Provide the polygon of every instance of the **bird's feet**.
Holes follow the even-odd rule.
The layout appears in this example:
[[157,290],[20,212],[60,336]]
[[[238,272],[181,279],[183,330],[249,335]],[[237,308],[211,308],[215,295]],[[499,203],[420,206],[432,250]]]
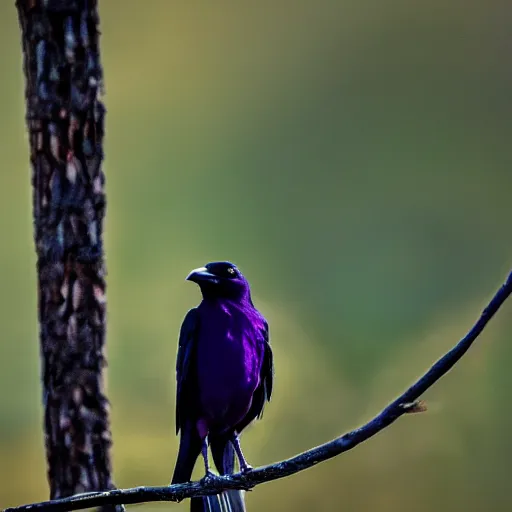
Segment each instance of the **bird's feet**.
[[240,465],[240,470],[242,474],[245,474],[250,472],[251,470],[252,472],[253,467],[246,462],[245,463]]
[[208,459],[208,438],[209,437],[205,436],[202,442],[202,446],[201,451],[203,458],[205,471],[205,475],[201,480],[202,483],[207,484],[211,484],[220,478],[211,471]]
[[241,473],[245,474],[249,472],[253,469],[247,462],[245,458],[241,449],[239,437],[236,433],[232,438],[233,447],[237,455],[239,461],[239,465]]
[[214,473],[209,469],[208,469],[205,474],[201,480],[202,483],[207,484],[211,484],[223,478],[219,476]]

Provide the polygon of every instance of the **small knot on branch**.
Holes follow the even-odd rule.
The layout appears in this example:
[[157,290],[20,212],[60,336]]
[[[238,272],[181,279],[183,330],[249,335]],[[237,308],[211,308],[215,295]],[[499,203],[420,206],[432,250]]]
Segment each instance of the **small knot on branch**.
[[425,401],[423,400],[418,400],[416,401],[410,402],[408,403],[400,404],[400,406],[405,413],[410,414],[426,412],[428,409]]

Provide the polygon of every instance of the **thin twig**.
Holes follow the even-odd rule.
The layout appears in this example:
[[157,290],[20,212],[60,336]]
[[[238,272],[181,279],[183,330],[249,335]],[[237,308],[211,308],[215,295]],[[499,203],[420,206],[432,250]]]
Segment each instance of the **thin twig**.
[[383,430],[404,414],[425,411],[424,403],[416,399],[448,372],[466,352],[504,302],[512,292],[512,271],[503,286],[498,290],[473,327],[451,350],[440,359],[415,383],[404,393],[390,404],[378,415],[363,426],[331,441],[286,460],[254,469],[245,474],[239,474],[195,482],[159,487],[140,487],[129,489],[120,489],[103,492],[95,492],[72,496],[67,498],[6,509],[4,512],[25,512],[29,511],[62,512],[106,505],[127,504],[162,501],[172,501],[177,502],[187,498],[218,493],[223,490],[232,489],[250,489],[259,484],[282,478],[299,472],[334,457],[355,447]]

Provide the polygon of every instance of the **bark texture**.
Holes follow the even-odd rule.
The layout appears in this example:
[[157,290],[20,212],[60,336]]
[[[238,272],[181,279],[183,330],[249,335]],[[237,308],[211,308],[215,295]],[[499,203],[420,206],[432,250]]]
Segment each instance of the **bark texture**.
[[21,29],[26,83],[26,112],[32,170],[34,237],[37,256],[38,292],[45,440],[51,499],[60,498],[82,492],[112,489],[108,403],[104,391],[103,380],[106,308],[105,291],[105,266],[103,257],[102,232],[106,202],[104,189],[105,179],[102,170],[105,108],[99,99],[102,82],[102,69],[100,63],[97,0],[19,0],[16,4]]

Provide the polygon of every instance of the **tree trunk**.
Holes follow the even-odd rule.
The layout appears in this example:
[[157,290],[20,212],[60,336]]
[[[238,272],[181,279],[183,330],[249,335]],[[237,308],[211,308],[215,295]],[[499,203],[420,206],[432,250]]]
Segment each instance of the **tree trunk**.
[[18,0],[17,5],[23,44],[26,104],[32,174],[34,234],[37,257],[39,315],[45,438],[50,496],[54,499],[82,492],[114,488],[111,476],[109,416],[103,380],[106,307],[102,231],[105,209],[105,179],[102,170],[105,108],[98,98],[102,84],[102,71],[99,56],[97,0]]

